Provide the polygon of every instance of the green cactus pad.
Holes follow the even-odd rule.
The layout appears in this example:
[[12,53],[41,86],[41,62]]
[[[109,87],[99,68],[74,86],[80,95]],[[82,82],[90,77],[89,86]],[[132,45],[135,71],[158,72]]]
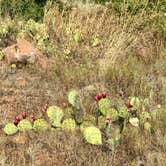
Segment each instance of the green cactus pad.
[[115,110],[117,109],[111,108],[108,110],[107,110],[106,114],[106,118],[111,118],[113,122],[114,121],[117,121],[119,117],[118,112]]
[[61,121],[57,120],[59,119],[54,119],[56,120],[52,121],[52,126],[56,128],[60,128],[62,125]]
[[104,129],[106,126],[106,121],[105,123],[106,119],[104,116],[99,116],[98,119],[98,126],[100,129]]
[[31,122],[26,119],[24,119],[20,121],[18,125],[18,127],[19,131],[24,132],[32,129],[32,125]]
[[75,90],[71,90],[68,95],[68,101],[74,108],[79,109],[80,109],[80,100],[78,92]]
[[48,122],[43,119],[38,119],[34,122],[33,129],[36,131],[44,131],[48,130],[49,126],[49,124],[47,123]]
[[130,122],[132,126],[137,127],[139,126],[139,119],[137,118],[130,118],[129,121]]
[[93,115],[87,114],[85,114],[83,118],[84,121],[89,121],[94,124],[95,124],[96,120],[96,119]]
[[103,98],[105,99],[101,99],[98,103],[99,109],[103,115],[106,115],[107,110],[110,109],[111,104],[109,99],[107,98]]
[[94,124],[90,121],[85,121],[80,125],[80,129],[82,133],[83,132],[85,128],[92,126],[94,126]]
[[17,133],[18,132],[18,128],[12,123],[10,123],[6,124],[6,126],[4,128],[4,130],[5,134],[9,135],[13,135]]
[[124,118],[122,119],[126,119],[129,115],[128,109],[127,108],[123,106],[124,107],[120,107],[119,112],[119,117]]
[[72,116],[74,113],[73,109],[69,108],[66,108],[64,111],[66,116]]
[[51,121],[52,122],[58,121],[57,122],[57,123],[61,122],[62,119],[64,115],[63,111],[60,107],[54,106],[50,106],[47,110],[47,114],[49,118]]
[[133,108],[137,110],[140,108],[141,104],[141,102],[139,98],[137,97],[132,97],[130,101],[131,105],[133,105]]
[[85,127],[83,134],[86,141],[91,144],[98,145],[102,145],[102,138],[101,131],[97,128],[93,126],[91,126],[86,128]]
[[76,124],[75,120],[70,118],[71,119],[67,119],[63,121],[62,125],[62,129],[68,131],[75,131],[76,129]]

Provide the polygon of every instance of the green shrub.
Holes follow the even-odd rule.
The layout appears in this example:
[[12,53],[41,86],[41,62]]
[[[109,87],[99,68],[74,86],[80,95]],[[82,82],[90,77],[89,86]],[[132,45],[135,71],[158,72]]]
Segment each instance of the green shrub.
[[5,16],[8,15],[12,17],[12,18],[17,17],[22,17],[27,20],[30,19],[30,18],[35,20],[36,21],[40,21],[44,14],[44,4],[46,3],[38,3],[34,0],[1,0],[0,2],[1,10],[0,12],[1,16]]

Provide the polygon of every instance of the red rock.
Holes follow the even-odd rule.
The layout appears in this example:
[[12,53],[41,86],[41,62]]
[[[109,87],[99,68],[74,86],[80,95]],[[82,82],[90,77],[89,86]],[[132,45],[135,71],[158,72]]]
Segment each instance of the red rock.
[[7,62],[9,65],[15,63],[21,62],[22,63],[27,62],[28,59],[33,56],[36,56],[36,58],[39,63],[43,68],[47,68],[48,64],[48,59],[45,57],[44,56],[38,49],[34,47],[31,43],[24,39],[22,39],[22,40],[18,42],[18,43],[11,46],[7,47],[4,49],[2,51],[5,56],[5,58]]

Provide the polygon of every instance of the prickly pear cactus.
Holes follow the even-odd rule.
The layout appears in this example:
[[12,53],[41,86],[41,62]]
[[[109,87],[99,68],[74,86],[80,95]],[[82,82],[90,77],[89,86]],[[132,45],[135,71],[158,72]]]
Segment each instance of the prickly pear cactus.
[[94,124],[90,121],[85,121],[80,125],[80,129],[82,133],[83,132],[85,128],[92,126],[94,126]]
[[47,114],[51,121],[54,122],[52,121],[56,121],[60,122],[62,119],[64,115],[63,111],[60,107],[54,106],[50,106],[47,110]]
[[111,108],[108,110],[107,110],[106,114],[106,118],[111,118],[113,122],[114,121],[117,121],[119,117],[118,112],[115,110],[117,109]]
[[24,119],[20,121],[18,125],[18,127],[19,131],[24,132],[32,129],[32,125],[30,121],[26,119]]
[[138,110],[140,108],[141,104],[141,102],[139,98],[137,97],[132,97],[130,101],[131,105],[133,105],[134,109]]
[[76,124],[75,120],[70,118],[71,119],[67,119],[63,121],[62,125],[62,129],[68,131],[75,131],[76,129]]
[[108,109],[110,109],[111,104],[109,99],[107,98],[103,98],[105,99],[101,99],[98,103],[99,109],[103,115],[106,115]]
[[86,141],[91,144],[98,145],[102,145],[102,137],[101,132],[97,127],[91,126],[86,128],[85,127],[83,134]]
[[38,119],[34,122],[33,129],[36,131],[44,131],[48,130],[49,126],[49,124],[47,123],[48,122],[43,119]]
[[71,90],[68,95],[68,101],[74,108],[79,109],[80,109],[80,98],[78,92],[75,90]]
[[93,124],[95,124],[96,118],[93,116],[89,114],[85,114],[83,118],[84,121],[89,121]]
[[6,124],[6,126],[4,128],[4,130],[5,134],[9,135],[13,135],[17,133],[18,132],[18,128],[12,123],[10,123]]
[[74,113],[73,109],[69,108],[66,108],[64,111],[66,116],[72,116]]
[[104,129],[106,126],[106,118],[103,116],[99,116],[98,119],[98,125],[99,129]]
[[137,118],[130,118],[129,121],[130,122],[132,126],[137,127],[139,126],[139,119]]
[[124,107],[120,107],[119,112],[119,117],[124,118],[122,119],[126,119],[129,115],[128,109],[127,108],[123,106]]
[[142,123],[142,124],[150,120],[151,120],[151,116],[148,112],[144,111],[139,115],[140,122]]

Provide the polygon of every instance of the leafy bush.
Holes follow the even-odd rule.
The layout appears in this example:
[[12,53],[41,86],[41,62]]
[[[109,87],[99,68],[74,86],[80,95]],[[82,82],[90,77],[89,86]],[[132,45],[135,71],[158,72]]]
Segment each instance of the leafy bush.
[[29,39],[30,41],[35,43],[40,50],[48,55],[48,54],[52,53],[53,54],[55,50],[55,47],[53,41],[49,39],[48,29],[45,24],[39,23],[34,21],[34,20],[31,19],[27,21],[27,22],[20,31],[17,36],[17,40],[19,40],[25,38]]
[[34,21],[39,21],[42,17],[44,14],[44,7],[45,1],[38,3],[34,0],[1,0],[0,2],[1,10],[0,12],[1,16],[5,16],[8,15],[13,18],[16,17],[22,17],[27,20],[30,19],[30,18],[36,20]]

